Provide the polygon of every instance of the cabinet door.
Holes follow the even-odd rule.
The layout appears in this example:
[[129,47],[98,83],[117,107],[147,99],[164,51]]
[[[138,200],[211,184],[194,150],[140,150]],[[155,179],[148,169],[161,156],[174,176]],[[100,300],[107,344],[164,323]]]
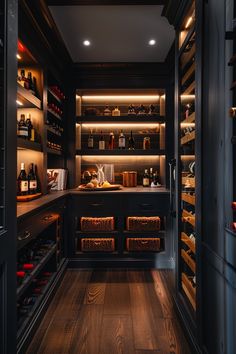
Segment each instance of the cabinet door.
[[16,173],[15,169],[16,163],[16,134],[15,130],[16,114],[16,78],[17,68],[16,64],[17,40],[17,1],[10,0],[0,1],[0,101],[0,199],[0,350],[1,354],[16,353],[16,345],[15,341],[16,335],[16,300],[15,296],[16,282],[16,219],[15,204],[16,206],[15,179]]

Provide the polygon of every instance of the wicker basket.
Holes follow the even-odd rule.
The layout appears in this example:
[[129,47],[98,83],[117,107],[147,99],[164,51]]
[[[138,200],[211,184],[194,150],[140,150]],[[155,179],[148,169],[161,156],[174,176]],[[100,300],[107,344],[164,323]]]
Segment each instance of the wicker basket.
[[127,238],[126,241],[126,246],[128,251],[150,251],[155,252],[160,251],[160,238]]
[[114,229],[114,217],[81,217],[81,230],[84,231],[113,231]]
[[157,216],[153,216],[151,217],[128,217],[127,220],[127,230],[132,231],[159,231],[160,229],[160,218]]
[[84,252],[113,252],[115,249],[115,245],[114,238],[82,238],[81,241],[81,250]]

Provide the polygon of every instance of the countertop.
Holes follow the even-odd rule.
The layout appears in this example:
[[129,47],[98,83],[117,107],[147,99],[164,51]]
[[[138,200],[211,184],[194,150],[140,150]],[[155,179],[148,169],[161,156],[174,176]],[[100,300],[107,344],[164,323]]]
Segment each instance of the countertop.
[[92,195],[97,194],[95,195],[110,194],[136,194],[140,193],[145,194],[168,194],[169,190],[164,187],[157,188],[147,187],[137,186],[139,187],[123,187],[119,190],[111,191],[80,191],[76,188],[63,191],[52,192],[37,199],[29,202],[17,202],[17,218],[20,218],[32,212],[37,210],[50,203],[65,197],[69,195]]

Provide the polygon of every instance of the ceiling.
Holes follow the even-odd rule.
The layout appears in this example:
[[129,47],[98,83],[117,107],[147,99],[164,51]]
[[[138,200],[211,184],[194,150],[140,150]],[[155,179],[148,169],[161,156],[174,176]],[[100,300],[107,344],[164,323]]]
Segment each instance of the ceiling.
[[[163,6],[157,5],[110,5],[106,6],[50,6],[49,8],[60,33],[71,56],[73,62],[164,62],[175,36],[173,27],[168,23],[167,19],[161,16]],[[148,42],[151,38],[156,40],[156,46],[149,46]],[[87,47],[83,45],[83,41],[87,39],[91,41],[91,45]]]

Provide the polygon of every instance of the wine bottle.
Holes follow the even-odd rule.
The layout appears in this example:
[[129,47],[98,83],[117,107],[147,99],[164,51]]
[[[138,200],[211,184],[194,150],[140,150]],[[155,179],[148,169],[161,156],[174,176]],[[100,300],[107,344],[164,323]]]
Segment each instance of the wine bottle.
[[35,141],[31,139],[33,137],[34,140],[34,131],[32,136],[32,132],[33,126],[31,120],[31,114],[28,114],[28,116],[25,123],[28,130],[28,140]]
[[123,130],[121,130],[119,137],[119,141],[118,145],[119,149],[125,149],[125,137],[123,133]]
[[34,169],[36,181],[37,183],[36,193],[41,193],[41,184],[38,174],[38,169],[36,163],[35,165],[35,169]]
[[103,113],[104,116],[111,116],[111,111],[108,106],[109,105],[106,105],[104,110]]
[[112,110],[112,116],[120,116],[120,109],[119,111],[118,106],[114,106],[116,107]]
[[88,147],[89,149],[93,149],[94,147],[94,139],[92,134],[92,130],[91,129],[90,134],[88,138]]
[[150,183],[149,175],[148,173],[148,169],[145,169],[143,176],[143,187],[149,187]]
[[28,82],[29,88],[28,88],[30,92],[34,95],[35,95],[34,85],[32,77],[32,73],[30,72],[28,72]]
[[114,134],[112,131],[110,134],[108,148],[111,150],[115,149],[114,148]]
[[30,165],[30,169],[28,175],[28,180],[29,194],[35,194],[37,191],[37,182],[34,170],[34,165],[32,162]]
[[25,115],[23,114],[21,114],[20,119],[18,122],[18,137],[26,139],[28,138],[28,128],[25,121]]
[[131,129],[131,133],[128,141],[128,149],[130,150],[134,150],[135,148],[135,142],[133,136],[132,131]]
[[231,204],[233,211],[236,211],[236,202],[232,202],[232,206]]
[[102,132],[101,130],[101,134],[99,140],[99,150],[105,150],[105,142],[104,137]]
[[149,184],[150,184],[154,181],[153,168],[150,168],[149,179]]
[[23,163],[21,163],[21,170],[17,180],[18,182],[18,195],[27,195],[28,193],[28,181],[25,169],[25,164]]

